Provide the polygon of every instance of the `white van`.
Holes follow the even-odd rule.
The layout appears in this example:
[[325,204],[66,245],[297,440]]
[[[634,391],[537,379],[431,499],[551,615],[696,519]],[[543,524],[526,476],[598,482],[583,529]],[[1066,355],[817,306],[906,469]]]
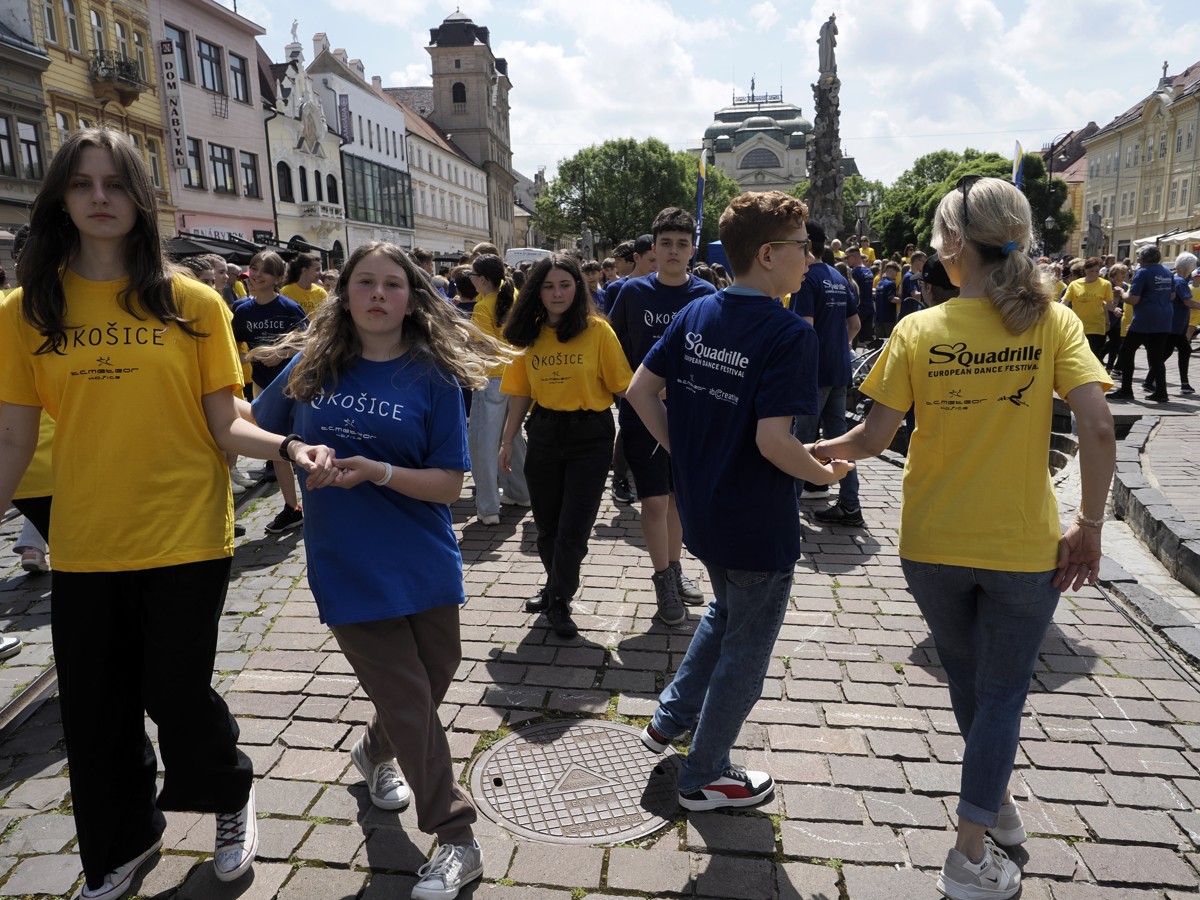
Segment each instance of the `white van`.
[[523,262],[535,263],[539,260],[551,256],[552,251],[538,248],[511,248],[505,252],[505,260],[506,264],[515,269]]

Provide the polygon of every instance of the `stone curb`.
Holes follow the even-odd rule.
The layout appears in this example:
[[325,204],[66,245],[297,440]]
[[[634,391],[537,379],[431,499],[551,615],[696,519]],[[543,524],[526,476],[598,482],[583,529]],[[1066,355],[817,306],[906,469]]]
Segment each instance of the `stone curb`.
[[[1117,446],[1112,501],[1115,515],[1122,519],[1176,580],[1200,594],[1200,531],[1188,524],[1165,496],[1151,486],[1143,471],[1142,455],[1161,419],[1155,416],[1144,416],[1136,421],[1125,438]],[[1154,629],[1164,636],[1195,665],[1200,666],[1200,628],[1181,615],[1178,610],[1155,591],[1140,584],[1111,559],[1104,557],[1099,582],[1128,601]]]

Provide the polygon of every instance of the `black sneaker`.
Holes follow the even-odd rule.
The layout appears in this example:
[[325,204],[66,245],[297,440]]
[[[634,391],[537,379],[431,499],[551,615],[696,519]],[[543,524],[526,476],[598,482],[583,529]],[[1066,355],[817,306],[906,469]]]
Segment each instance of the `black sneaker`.
[[637,498],[636,494],[627,478],[618,478],[614,476],[610,493],[613,500],[618,503],[625,505],[631,505]]
[[815,511],[813,515],[815,520],[824,524],[848,526],[864,526],[864,520],[860,509],[849,510],[838,503],[824,509]]
[[668,564],[675,578],[677,590],[684,603],[690,605],[704,605],[704,594],[689,577],[684,574],[679,560]]
[[546,615],[550,625],[555,634],[563,638],[572,638],[578,635],[578,628],[571,617],[569,601],[561,598],[556,598],[547,606]]
[[246,535],[246,527],[238,523],[235,523],[233,527],[233,533],[235,537],[240,537]]
[[293,508],[286,505],[283,509],[265,528],[268,533],[276,534],[301,527],[303,523],[303,513],[301,507]]
[[679,805],[688,810],[699,811],[730,807],[743,807],[757,805],[769,799],[773,792],[774,782],[769,774],[759,771],[748,771],[741,766],[731,765],[712,783],[692,792],[678,794]]
[[1195,391],[1190,384],[1185,383],[1181,385],[1179,390],[1181,394],[1191,394],[1195,393]]
[[1119,400],[1130,401],[1134,400],[1134,396],[1131,390],[1127,391],[1122,389],[1108,392],[1105,396],[1109,400]]
[[1164,403],[1169,401],[1169,396],[1164,392],[1156,392],[1148,395],[1145,399],[1150,402]]
[[542,613],[546,611],[549,605],[545,589],[544,589],[535,596],[525,601],[524,606],[524,610],[528,613]]

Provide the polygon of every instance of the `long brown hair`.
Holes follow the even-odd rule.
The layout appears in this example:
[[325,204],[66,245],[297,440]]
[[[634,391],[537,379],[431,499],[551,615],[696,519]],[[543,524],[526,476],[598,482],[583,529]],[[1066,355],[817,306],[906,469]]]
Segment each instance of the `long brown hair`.
[[123,310],[138,319],[154,317],[164,324],[175,322],[191,337],[205,337],[180,313],[170,283],[177,270],[164,257],[157,221],[157,211],[153,183],[139,152],[123,134],[105,127],[81,129],[68,137],[52,159],[30,213],[30,234],[21,258],[22,316],[46,339],[36,353],[63,353],[67,343],[66,299],[62,284],[62,273],[80,247],[79,232],[65,211],[64,196],[84,150],[92,146],[109,152],[136,210],[135,223],[122,242],[123,261],[130,283],[117,296]]
[[278,343],[251,351],[250,356],[278,359],[280,349],[303,353],[289,372],[286,394],[301,402],[310,402],[328,390],[335,390],[341,373],[355,365],[362,358],[362,345],[349,309],[348,292],[355,267],[369,254],[379,252],[404,270],[409,284],[408,313],[404,321],[403,340],[409,345],[408,356],[424,356],[463,386],[476,390],[487,386],[490,367],[513,360],[515,353],[458,314],[457,310],[433,288],[426,273],[412,262],[407,252],[391,243],[375,241],[357,247],[343,267],[329,302],[323,304],[312,314],[308,330],[288,333]]

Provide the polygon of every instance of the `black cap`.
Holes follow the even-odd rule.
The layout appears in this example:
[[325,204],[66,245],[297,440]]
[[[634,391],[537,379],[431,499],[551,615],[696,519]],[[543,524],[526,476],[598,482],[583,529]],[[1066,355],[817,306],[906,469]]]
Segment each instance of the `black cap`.
[[929,256],[924,264],[921,275],[922,279],[932,285],[945,289],[952,290],[958,288],[950,279],[944,266],[935,252]]
[[645,234],[638,237],[634,242],[633,253],[640,255],[644,255],[652,250],[654,246],[654,238],[652,234]]

